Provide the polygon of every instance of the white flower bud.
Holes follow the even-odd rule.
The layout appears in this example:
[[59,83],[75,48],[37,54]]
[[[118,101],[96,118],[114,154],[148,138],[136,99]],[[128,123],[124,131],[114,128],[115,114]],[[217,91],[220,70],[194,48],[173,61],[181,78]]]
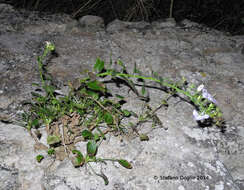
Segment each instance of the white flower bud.
[[193,110],[193,115],[195,120],[202,120],[210,118],[209,117],[209,115],[205,114],[204,115],[200,115],[196,110]]
[[197,89],[198,92],[202,91],[204,89],[204,85],[202,83]]

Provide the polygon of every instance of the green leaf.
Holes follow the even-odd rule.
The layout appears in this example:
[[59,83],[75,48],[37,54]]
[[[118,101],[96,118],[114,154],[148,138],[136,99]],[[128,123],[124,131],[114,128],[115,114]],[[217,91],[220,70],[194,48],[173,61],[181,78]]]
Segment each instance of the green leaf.
[[81,134],[85,139],[91,139],[95,136],[88,130],[83,130]]
[[35,86],[40,87],[40,84],[36,83],[32,83],[32,86]]
[[149,139],[149,137],[145,134],[140,134],[140,141],[148,141]]
[[75,103],[72,105],[76,108],[80,109],[84,109],[84,105],[83,104]]
[[152,70],[152,75],[156,78],[160,77],[159,76],[157,72],[153,71]]
[[55,149],[51,148],[52,149],[48,149],[47,153],[49,154],[47,155],[53,155],[55,153]]
[[87,144],[87,153],[89,156],[90,157],[96,156],[95,155],[97,150],[97,146],[95,141],[93,139],[91,142],[90,140]]
[[141,90],[141,94],[144,95],[146,91],[145,86],[143,85]]
[[37,59],[37,60],[41,65],[42,60],[41,56],[38,56]]
[[31,92],[31,95],[35,97],[44,97],[42,95],[34,92]]
[[113,118],[111,114],[107,112],[104,114],[104,120],[108,125],[113,124]]
[[167,100],[163,99],[161,103],[163,106],[168,107],[169,106]]
[[112,56],[112,52],[110,55],[110,59],[108,67],[108,69],[111,69],[113,63]]
[[188,88],[193,89],[197,87],[193,84],[192,84],[188,86],[190,87]]
[[33,126],[36,127],[39,125],[39,120],[38,119],[34,119],[31,123],[32,128]]
[[55,135],[49,135],[47,138],[47,144],[52,145],[60,143],[61,141],[60,137],[59,137]]
[[60,103],[59,100],[58,100],[54,98],[55,99],[51,99],[53,100],[51,101],[53,105],[56,105]]
[[122,166],[128,169],[132,169],[132,165],[126,160],[121,159],[117,161],[119,162],[118,163]]
[[116,109],[120,109],[121,107],[121,103],[117,102],[119,103],[114,104],[114,106]]
[[100,139],[100,138],[99,134],[95,133],[94,136],[94,141],[99,141]]
[[87,93],[88,95],[96,100],[100,99],[99,98],[99,94],[93,91],[87,90]]
[[115,95],[116,97],[122,100],[124,100],[124,97],[120,95],[116,94]]
[[84,156],[83,155],[80,151],[76,150],[72,150],[72,153],[76,155],[75,158],[74,158],[71,160],[74,167],[78,167],[83,165],[85,162]]
[[106,138],[104,134],[100,129],[98,126],[97,129],[99,132],[102,138],[105,140]]
[[96,80],[95,81],[91,81],[87,82],[88,89],[89,88],[93,90],[104,92],[105,92],[105,88],[104,84]]
[[138,116],[135,112],[131,111],[130,112],[133,117],[139,118],[138,117]]
[[44,158],[44,156],[42,155],[38,155],[37,154],[36,159],[39,164]]
[[94,70],[98,72],[101,72],[104,68],[104,61],[101,61],[98,57],[94,66]]
[[116,77],[117,72],[115,70],[111,70],[111,75],[113,77],[111,78]]
[[141,74],[141,71],[138,70],[135,62],[134,65],[133,73]]
[[118,60],[117,63],[119,65],[124,69],[125,69],[125,66],[121,60]]
[[97,119],[97,123],[103,122],[104,120],[104,115],[103,111],[99,110],[98,111],[97,115],[98,115]]
[[[82,88],[79,92],[82,97],[87,96],[87,91],[89,91],[85,88]],[[69,102],[69,99],[68,100]]]
[[134,63],[133,73],[137,73],[136,63]]
[[131,116],[131,112],[125,109],[126,110],[122,110],[123,113],[125,117],[130,117]]
[[159,77],[160,82],[163,83],[164,81],[165,80],[161,77]]

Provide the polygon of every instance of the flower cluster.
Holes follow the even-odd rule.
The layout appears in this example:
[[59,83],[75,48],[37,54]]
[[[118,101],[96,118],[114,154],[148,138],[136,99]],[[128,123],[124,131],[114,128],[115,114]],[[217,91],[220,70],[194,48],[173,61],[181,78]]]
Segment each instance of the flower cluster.
[[195,98],[200,110],[199,113],[197,110],[193,110],[193,116],[196,121],[200,121],[211,118],[216,120],[217,122],[220,117],[221,119],[222,114],[220,110],[216,105],[217,105],[217,102],[209,92],[205,89],[203,84],[197,88],[197,92],[194,96],[194,98]]
[[199,92],[203,92],[202,93],[203,98],[207,99],[215,104],[217,104],[217,101],[213,98],[211,94],[210,95],[206,89],[205,89],[203,84],[201,85],[197,88],[198,93]]

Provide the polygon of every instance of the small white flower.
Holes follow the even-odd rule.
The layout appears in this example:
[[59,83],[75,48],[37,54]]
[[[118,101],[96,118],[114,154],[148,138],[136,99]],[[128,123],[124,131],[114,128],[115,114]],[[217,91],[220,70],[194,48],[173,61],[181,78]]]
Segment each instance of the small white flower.
[[217,104],[217,102],[213,97],[211,94],[210,95],[206,89],[205,89],[203,84],[202,83],[199,87],[198,85],[197,91],[200,92],[202,91],[202,94],[203,98],[207,99],[212,102],[216,104]]
[[64,95],[64,93],[60,90],[55,90],[54,92],[60,95]]
[[46,47],[49,51],[53,51],[55,48],[54,44],[48,41],[45,41],[46,45]]
[[51,44],[51,42],[47,41],[46,42],[45,40],[46,46],[50,46]]
[[197,89],[198,92],[202,91],[204,89],[204,85],[202,83]]
[[217,101],[213,98],[211,94],[208,93],[206,89],[202,89],[202,94],[204,99],[205,98],[214,103],[217,104]]
[[202,120],[210,118],[209,117],[209,115],[205,114],[204,115],[200,115],[196,110],[193,110],[193,115],[195,120]]

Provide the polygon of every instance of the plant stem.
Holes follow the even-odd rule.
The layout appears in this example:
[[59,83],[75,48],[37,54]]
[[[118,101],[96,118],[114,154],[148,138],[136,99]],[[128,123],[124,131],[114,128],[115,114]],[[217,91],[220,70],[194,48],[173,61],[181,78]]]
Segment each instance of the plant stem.
[[114,162],[119,160],[117,159],[110,159],[106,158],[108,159],[104,158],[96,158],[96,161],[113,161]]
[[45,82],[44,78],[43,77],[43,63],[42,63],[44,58],[46,57],[49,51],[48,48],[45,47],[43,54],[43,55],[38,57],[38,60],[39,72],[42,83],[42,87],[44,87],[46,85]]
[[163,85],[176,90],[179,93],[181,93],[185,95],[190,98],[191,101],[195,104],[197,104],[197,102],[193,96],[188,92],[180,89],[174,85],[172,84],[167,83],[160,80],[152,77],[148,77],[139,75],[126,74],[122,73],[114,73],[107,71],[109,72],[106,72],[102,73],[96,75],[99,77],[108,76],[108,75],[112,76],[116,75],[114,76],[121,77],[125,77],[129,78],[128,77],[140,79],[149,80],[157,82]]
[[42,87],[46,86],[45,85],[45,83],[42,72],[42,57],[39,57],[38,64],[39,68],[39,72],[42,84]]

